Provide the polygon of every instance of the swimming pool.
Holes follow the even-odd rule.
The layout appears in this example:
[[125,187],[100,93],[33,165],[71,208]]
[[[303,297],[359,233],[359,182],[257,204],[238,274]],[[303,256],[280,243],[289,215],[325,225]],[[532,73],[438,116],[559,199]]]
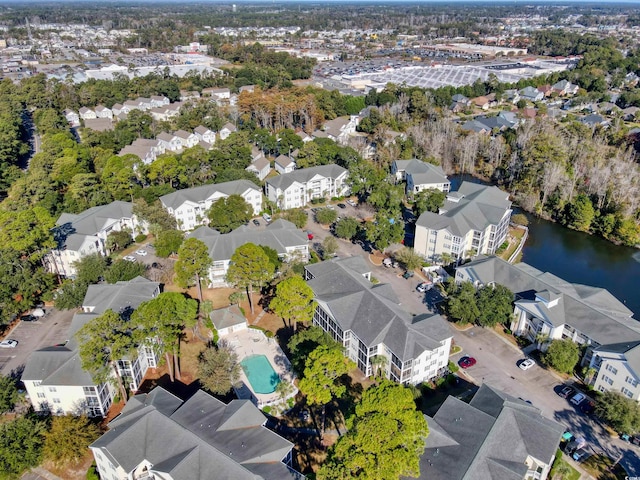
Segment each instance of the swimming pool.
[[254,392],[260,394],[266,394],[273,393],[280,382],[280,379],[265,355],[252,355],[245,358],[240,362],[241,366],[249,381]]

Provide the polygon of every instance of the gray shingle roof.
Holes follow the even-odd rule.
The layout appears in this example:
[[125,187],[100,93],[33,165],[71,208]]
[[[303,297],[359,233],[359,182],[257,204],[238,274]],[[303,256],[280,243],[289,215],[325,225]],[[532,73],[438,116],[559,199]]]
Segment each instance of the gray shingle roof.
[[160,283],[151,281],[143,277],[139,276],[130,281],[121,281],[114,284],[98,284],[90,285],[83,301],[83,306],[95,307],[93,313],[101,314],[110,309],[116,312],[121,312],[128,309],[135,309],[144,301],[151,299],[154,293],[159,287]]
[[234,400],[226,404],[201,391],[180,405],[166,393],[159,392],[152,398],[158,387],[151,394],[135,396],[130,400],[120,416],[110,423],[110,430],[92,445],[113,459],[129,473],[145,459],[154,465],[153,470],[170,474],[174,478],[195,480],[215,478],[236,479],[298,479],[303,477],[281,462],[293,448],[291,443],[263,426],[267,418],[248,400]]
[[115,201],[109,204],[90,208],[79,214],[75,214],[63,213],[57,220],[56,225],[62,226],[70,225],[65,230],[69,229],[70,233],[74,233],[86,235],[94,235],[112,221],[123,218],[132,218],[132,203],[120,201]]
[[64,347],[50,347],[35,351],[28,357],[22,377],[26,380],[39,380],[44,385],[88,386],[95,384],[90,374],[82,369],[81,361],[77,351],[78,344],[74,336],[84,325],[109,309],[119,312],[129,308],[134,309],[141,303],[150,299],[159,287],[159,283],[150,281],[142,277],[138,277],[128,282],[118,282],[114,284],[90,285],[82,305],[96,307],[92,313],[80,312],[75,314],[68,331],[68,341]]
[[398,171],[404,170],[406,174],[410,174],[413,178],[414,184],[420,185],[418,184],[442,183],[449,182],[444,172],[440,166],[433,165],[414,158],[409,160],[395,160],[394,162]]
[[214,325],[217,330],[223,329],[232,326],[246,323],[246,319],[236,304],[228,307],[214,310],[210,313],[210,317]]
[[438,315],[425,314],[414,317],[402,309],[393,291],[384,285],[375,285],[368,281],[360,272],[354,270],[349,266],[355,261],[340,260],[305,266],[314,278],[307,282],[313,290],[316,300],[321,307],[330,313],[344,331],[351,330],[368,346],[383,343],[392,350],[394,354],[404,361],[412,358],[426,350],[432,350],[440,346],[440,342],[452,336],[447,323]]
[[468,405],[455,397],[448,397],[433,418],[427,417],[431,433],[426,440],[426,449],[420,460],[421,478],[433,480],[522,480],[527,471],[525,461],[529,455],[546,463],[550,462],[558,446],[565,427],[541,416],[539,409],[483,384]]
[[424,212],[418,219],[415,225],[436,230],[446,229],[456,236],[464,236],[471,230],[483,230],[490,225],[498,225],[505,213],[511,206],[507,193],[494,186],[485,186],[464,181],[457,192],[452,192],[447,196],[447,200],[442,208],[440,215],[430,212]]
[[187,189],[179,190],[163,196],[160,199],[163,205],[168,208],[175,209],[181,206],[184,202],[189,201],[196,203],[204,201],[216,193],[220,192],[228,196],[236,194],[241,195],[251,189],[261,191],[259,187],[252,182],[245,179],[215,184],[209,184]]
[[263,230],[252,229],[242,226],[235,230],[226,234],[222,234],[206,226],[200,227],[188,235],[187,238],[198,238],[206,244],[209,250],[210,257],[215,261],[229,260],[237,248],[247,243],[271,247],[281,255],[287,254],[287,249],[308,244],[308,239],[306,234],[292,223],[282,219],[278,219],[270,224]]
[[294,163],[293,159],[286,155],[282,154],[275,158],[275,164],[276,164],[284,168]]
[[280,175],[266,179],[266,183],[278,189],[285,190],[295,182],[304,183],[309,181],[317,175],[327,178],[335,179],[346,172],[344,168],[334,164],[328,164],[319,166],[296,170],[292,172]]
[[[600,345],[611,344],[640,340],[640,325],[632,317],[633,313],[605,289],[570,283],[548,272],[544,273],[525,263],[513,265],[493,256],[479,259],[460,267],[472,281],[487,284],[493,282],[506,286],[521,298],[532,300],[536,292],[548,291],[561,297],[557,305],[545,310],[540,307],[543,315],[548,313],[552,323],[563,317],[567,323],[592,339]],[[557,308],[563,312],[549,313]],[[527,302],[519,301],[518,304],[526,305]]]

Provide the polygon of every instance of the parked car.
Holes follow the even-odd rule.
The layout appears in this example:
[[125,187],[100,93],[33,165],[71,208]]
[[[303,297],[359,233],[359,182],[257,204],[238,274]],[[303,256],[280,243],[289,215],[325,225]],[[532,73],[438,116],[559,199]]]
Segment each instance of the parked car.
[[403,275],[401,276],[405,279],[408,279],[414,276],[414,272],[412,271],[405,271]]
[[346,205],[342,203],[337,204],[338,207],[342,209],[345,209],[346,207]]
[[417,287],[417,291],[421,293],[424,293],[431,288],[432,284],[431,284],[424,282],[422,283],[420,283]]
[[33,322],[38,320],[38,318],[31,314],[26,314],[28,315],[23,315],[21,318],[22,321],[27,322]]
[[0,348],[14,348],[18,345],[18,341],[11,339],[5,339],[7,340],[0,341]]
[[390,258],[388,257],[384,259],[382,263],[383,263],[383,266],[387,267],[391,267],[393,263],[393,260]]
[[252,223],[257,226],[260,226],[261,225],[258,219],[253,219]]
[[268,223],[270,223],[272,218],[271,217],[269,214],[265,213],[263,215],[263,219]]
[[464,356],[458,361],[458,365],[462,368],[465,369],[473,366],[477,363],[475,358],[468,356]]
[[308,238],[308,240],[312,240],[314,239],[314,235],[312,231],[308,230],[306,233]]
[[518,365],[520,369],[525,371],[531,368],[536,365],[536,361],[530,358],[526,358]]
[[582,393],[578,393],[571,397],[570,402],[575,405],[577,406],[579,405],[586,399],[586,395]]
[[580,406],[582,412],[588,415],[592,413],[595,409],[595,401],[591,400],[592,399],[587,398]]
[[576,391],[573,387],[569,386],[565,386],[560,390],[559,395],[562,398],[569,398],[573,396],[576,392]]
[[591,453],[585,448],[579,448],[574,452],[572,456],[573,460],[578,461],[576,462],[581,462],[585,460],[591,456]]
[[586,445],[586,439],[583,437],[577,437],[568,442],[566,446],[565,447],[565,452],[569,455],[580,449],[585,447]]
[[347,202],[346,203],[353,207],[356,207],[357,205],[358,204],[354,201],[350,199],[349,199],[345,201]]
[[132,262],[135,262],[136,260],[136,258],[135,257],[131,255],[126,255],[128,256],[123,257],[123,261],[124,260]]
[[141,256],[146,256],[147,254],[146,250],[142,249],[140,249],[136,251],[135,254]]

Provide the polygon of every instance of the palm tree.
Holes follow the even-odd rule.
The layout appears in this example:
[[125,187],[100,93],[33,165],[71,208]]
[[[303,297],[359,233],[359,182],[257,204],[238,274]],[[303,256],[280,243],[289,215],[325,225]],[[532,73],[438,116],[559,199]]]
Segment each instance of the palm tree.
[[547,345],[550,339],[549,335],[544,333],[538,333],[535,338],[535,341],[537,345],[538,350],[545,351]]
[[370,362],[373,370],[374,376],[376,379],[381,371],[385,371],[388,363],[388,358],[382,355],[375,355],[371,357]]

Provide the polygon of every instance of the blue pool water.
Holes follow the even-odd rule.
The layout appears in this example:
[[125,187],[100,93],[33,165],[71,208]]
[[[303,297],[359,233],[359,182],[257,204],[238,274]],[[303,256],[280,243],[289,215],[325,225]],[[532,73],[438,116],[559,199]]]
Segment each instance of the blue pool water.
[[249,381],[254,392],[261,394],[266,394],[273,393],[280,382],[279,377],[273,368],[271,364],[265,355],[252,355],[245,358],[240,362],[241,366]]

